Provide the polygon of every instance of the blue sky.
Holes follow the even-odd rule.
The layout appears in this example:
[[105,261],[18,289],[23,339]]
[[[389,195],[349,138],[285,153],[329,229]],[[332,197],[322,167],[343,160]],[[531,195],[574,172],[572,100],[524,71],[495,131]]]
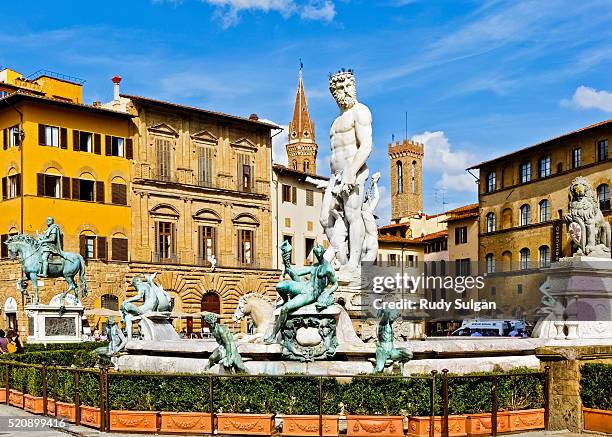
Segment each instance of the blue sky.
[[[57,0],[4,5],[0,30],[0,65],[11,67],[27,75],[41,68],[85,78],[85,102],[112,99],[111,77],[116,74],[123,76],[122,91],[239,115],[254,113],[285,126],[290,121],[300,57],[304,63],[304,79],[312,116],[316,120],[320,173],[328,173],[328,129],[338,110],[327,90],[327,74],[342,67],[353,68],[357,74],[359,100],[368,105],[373,113],[375,151],[370,166],[382,170],[385,200],[380,203],[381,223],[389,219],[387,143],[404,137],[406,111],[408,136],[426,143],[424,202],[426,212],[434,213],[476,200],[475,183],[463,169],[472,164],[609,117],[612,110],[612,7],[609,1],[548,0],[544,1],[308,0],[219,0],[74,2]],[[275,143],[277,157],[281,155],[284,132]]]

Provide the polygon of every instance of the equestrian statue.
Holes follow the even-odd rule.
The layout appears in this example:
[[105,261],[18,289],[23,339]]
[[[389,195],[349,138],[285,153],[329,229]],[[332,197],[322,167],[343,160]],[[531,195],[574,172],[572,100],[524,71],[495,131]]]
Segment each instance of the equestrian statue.
[[34,294],[33,305],[39,305],[38,277],[51,278],[64,278],[70,287],[62,295],[62,300],[70,291],[74,293],[76,302],[79,302],[79,288],[74,279],[78,273],[81,292],[81,297],[86,297],[88,292],[85,274],[85,261],[79,253],[64,252],[62,243],[63,237],[61,229],[54,221],[53,217],[47,217],[47,230],[36,238],[26,234],[19,234],[9,237],[6,242],[10,259],[19,258],[25,278],[20,285],[22,293],[26,294],[27,280],[31,281]]

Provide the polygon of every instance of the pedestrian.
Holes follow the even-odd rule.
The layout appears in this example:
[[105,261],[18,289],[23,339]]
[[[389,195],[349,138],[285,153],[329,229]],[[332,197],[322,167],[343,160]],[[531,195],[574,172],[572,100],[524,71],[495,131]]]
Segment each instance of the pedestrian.
[[6,337],[6,334],[4,330],[0,329],[0,353],[5,354],[9,353],[8,348],[9,341]]

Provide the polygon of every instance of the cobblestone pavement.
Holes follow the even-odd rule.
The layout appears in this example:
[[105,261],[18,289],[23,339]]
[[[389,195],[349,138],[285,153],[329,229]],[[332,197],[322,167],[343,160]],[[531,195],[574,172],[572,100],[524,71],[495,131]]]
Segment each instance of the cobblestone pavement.
[[[16,425],[24,425],[28,423],[28,419],[34,420],[37,419],[45,421],[49,419],[53,422],[54,418],[48,418],[26,412],[21,409],[0,404],[0,437],[6,436],[25,437],[65,437],[69,435],[81,437],[142,437],[142,434],[103,433],[87,427],[77,426],[73,424],[66,424],[62,429],[46,426],[39,426],[34,430],[31,428],[26,429]],[[582,437],[595,434],[583,434],[573,433],[566,431],[536,431],[516,434],[511,434],[511,437]]]

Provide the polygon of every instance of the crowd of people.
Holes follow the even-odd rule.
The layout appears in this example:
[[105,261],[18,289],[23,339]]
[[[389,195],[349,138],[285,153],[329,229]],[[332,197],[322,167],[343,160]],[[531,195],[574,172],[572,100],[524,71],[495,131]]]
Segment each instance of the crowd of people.
[[4,330],[0,329],[0,354],[17,353],[23,353],[23,347],[20,340],[19,335],[15,330],[9,330],[7,334]]

